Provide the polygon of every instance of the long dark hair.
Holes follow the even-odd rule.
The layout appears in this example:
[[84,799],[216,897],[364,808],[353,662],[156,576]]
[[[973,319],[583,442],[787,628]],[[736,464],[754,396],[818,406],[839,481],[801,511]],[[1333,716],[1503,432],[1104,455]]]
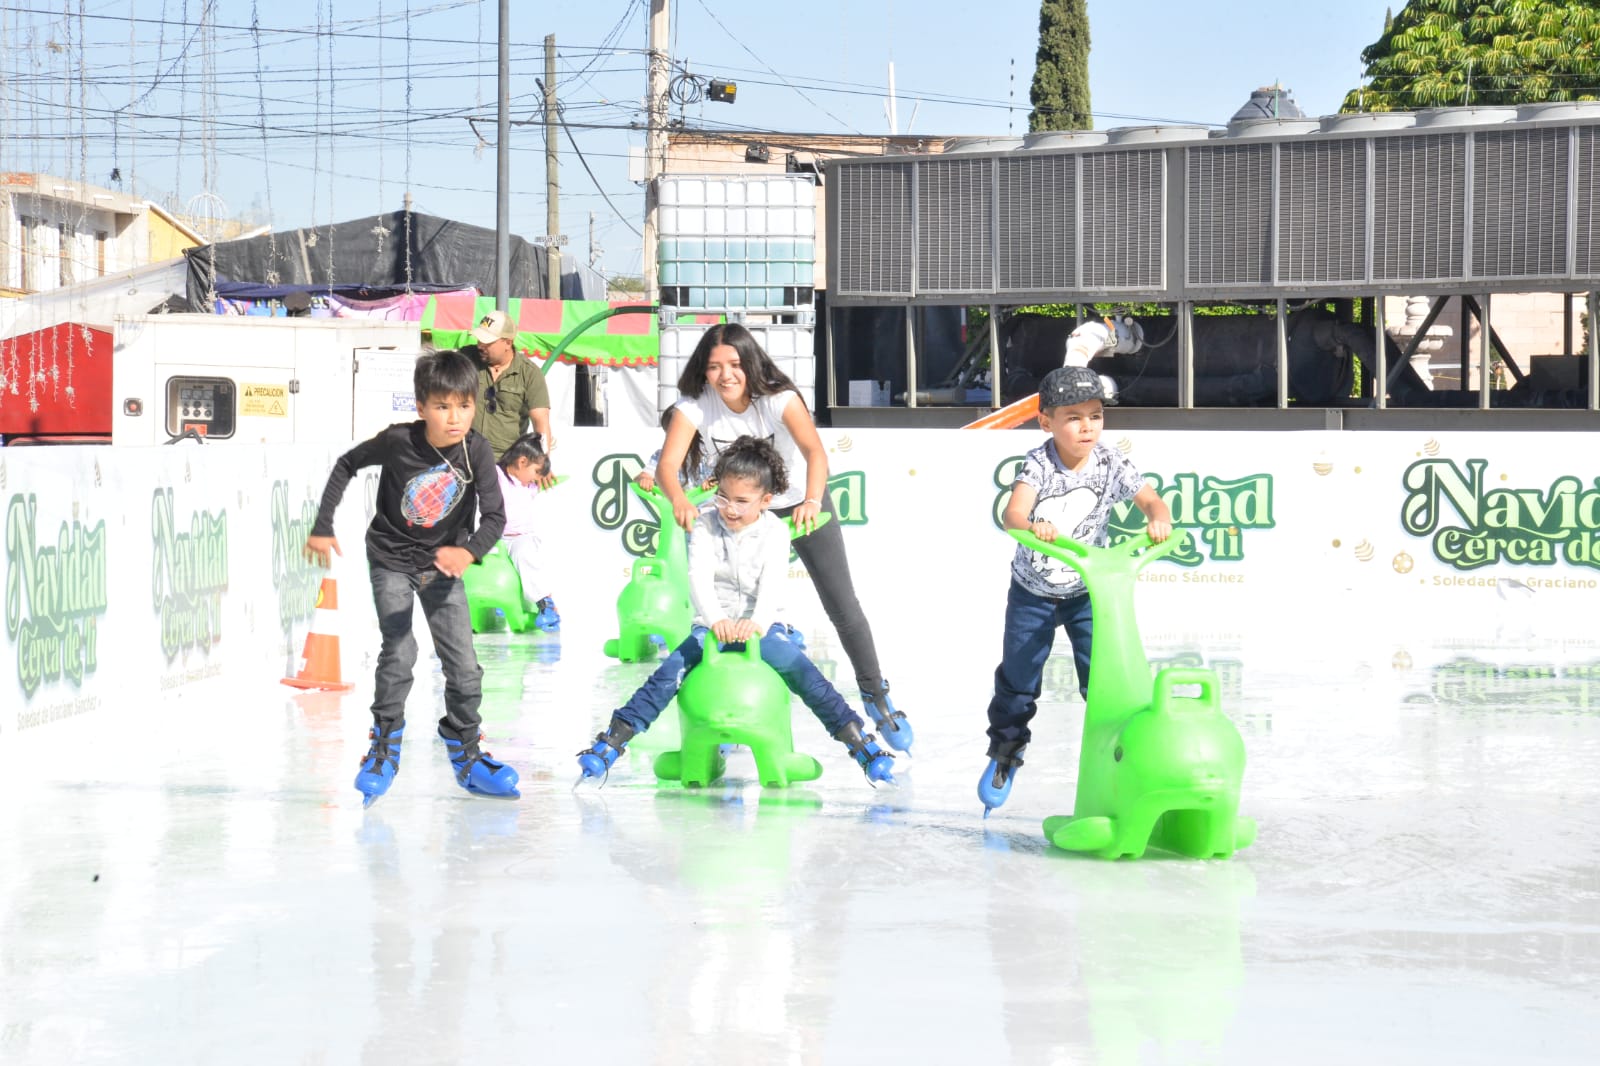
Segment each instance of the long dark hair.
[[[680,469],[680,480],[686,484],[692,483],[703,465],[704,459],[703,441],[700,433],[696,429],[688,445],[683,463]],[[676,409],[676,405],[665,410],[660,417],[660,425],[663,432],[669,431]]]
[[744,434],[722,450],[715,465],[715,478],[720,484],[729,478],[750,479],[761,485],[764,492],[781,495],[788,490],[788,480],[786,466],[780,454],[770,441]]
[[697,398],[707,386],[706,375],[711,349],[721,345],[731,346],[739,356],[749,395],[754,398],[787,390],[801,396],[799,386],[774,364],[747,328],[737,322],[713,325],[701,338],[679,378],[678,387],[680,395]]

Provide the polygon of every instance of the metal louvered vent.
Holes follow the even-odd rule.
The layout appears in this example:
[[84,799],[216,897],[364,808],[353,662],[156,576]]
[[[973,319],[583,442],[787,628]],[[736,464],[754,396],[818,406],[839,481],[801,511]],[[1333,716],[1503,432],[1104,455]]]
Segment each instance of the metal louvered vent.
[[1187,151],[1187,281],[1192,285],[1263,284],[1271,280],[1271,230],[1272,148],[1267,144],[1192,148]]
[[1364,281],[1366,270],[1365,212],[1366,208],[1365,158],[1367,142],[1359,138],[1318,143],[1285,143],[1280,147],[1279,184],[1278,281],[1283,284]]
[[838,248],[828,251],[836,259],[840,291],[844,294],[910,296],[913,259],[911,197],[912,162],[844,167],[838,170]]
[[1600,201],[1600,127],[1584,126],[1577,130],[1576,226],[1576,259],[1574,271],[1578,276],[1593,277],[1600,274],[1600,211],[1595,207]]
[[990,291],[994,285],[992,243],[993,187],[993,162],[987,158],[927,160],[919,164],[917,209],[918,291],[930,293],[965,293]]
[[1564,274],[1566,267],[1566,242],[1568,195],[1568,131],[1560,128],[1481,132],[1476,135],[1473,183],[1474,205],[1472,273],[1475,277],[1490,278]]
[[1091,290],[1163,288],[1164,281],[1164,154],[1158,150],[1129,150],[1083,156],[1082,287]]
[[1466,135],[1379,138],[1373,141],[1374,200],[1373,251],[1374,281],[1403,281],[1463,278],[1464,270],[1466,199]]
[[1025,155],[1000,159],[998,166],[999,227],[999,288],[1004,291],[1076,289],[1077,285],[1077,161],[1072,155]]

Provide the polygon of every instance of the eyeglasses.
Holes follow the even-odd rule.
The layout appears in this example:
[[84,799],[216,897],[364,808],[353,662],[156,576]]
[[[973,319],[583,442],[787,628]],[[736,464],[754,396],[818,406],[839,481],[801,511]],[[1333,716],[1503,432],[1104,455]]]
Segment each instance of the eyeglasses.
[[492,383],[487,386],[485,391],[484,398],[489,415],[497,413],[497,401],[496,386]]
[[714,495],[713,500],[716,506],[727,513],[731,518],[738,518],[756,505],[752,502],[738,503],[729,499],[719,492]]

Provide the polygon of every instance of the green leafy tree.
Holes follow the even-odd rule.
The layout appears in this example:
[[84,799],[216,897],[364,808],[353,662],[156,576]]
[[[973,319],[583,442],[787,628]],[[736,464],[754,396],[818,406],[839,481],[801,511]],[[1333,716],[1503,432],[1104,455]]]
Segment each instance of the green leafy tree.
[[1447,106],[1511,104],[1600,99],[1600,0],[1412,0],[1397,15],[1387,16],[1383,36],[1361,53],[1370,84],[1346,95],[1343,111],[1392,111]]
[[1029,119],[1029,131],[1092,128],[1088,67],[1090,36],[1085,0],[1044,0],[1041,4],[1039,42],[1030,96],[1033,107]]

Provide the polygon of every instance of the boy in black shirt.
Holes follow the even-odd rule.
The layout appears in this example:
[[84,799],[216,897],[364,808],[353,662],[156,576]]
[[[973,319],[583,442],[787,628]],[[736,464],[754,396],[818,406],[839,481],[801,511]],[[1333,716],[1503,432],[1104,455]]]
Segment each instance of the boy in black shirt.
[[[412,629],[412,599],[420,599],[445,676],[445,713],[438,726],[461,786],[472,793],[517,798],[518,772],[480,750],[481,669],[474,653],[469,611],[459,575],[497,543],[506,519],[489,442],[471,430],[478,370],[468,355],[450,350],[420,357],[413,376],[420,421],[393,425],[339,457],[329,477],[315,524],[304,548],[308,556],[328,567],[330,551],[342,554],[333,532],[333,515],[353,474],[365,466],[382,465],[374,513],[365,539],[382,643],[375,673],[372,743],[354,783],[368,805],[387,791],[397,772],[405,709],[418,650]],[[475,505],[482,518],[473,531]]]

